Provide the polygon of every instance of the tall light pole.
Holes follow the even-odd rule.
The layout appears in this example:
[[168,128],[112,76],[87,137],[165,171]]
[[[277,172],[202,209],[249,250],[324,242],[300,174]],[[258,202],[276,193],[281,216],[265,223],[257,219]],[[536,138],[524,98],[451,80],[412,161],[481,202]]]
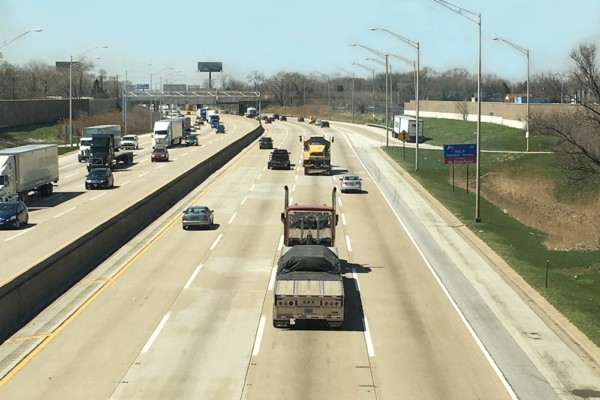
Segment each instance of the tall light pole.
[[[127,96],[128,74],[128,70],[126,70],[125,73],[125,79],[123,91],[123,127],[124,131],[123,134],[126,135],[128,134],[127,127],[127,120],[128,122],[127,115],[128,103]],[[145,64],[145,66],[152,66],[152,64]],[[136,68],[133,69],[129,71],[132,71]]]
[[332,110],[331,106],[331,102],[330,83],[330,79],[329,75],[324,74],[319,72],[315,72],[318,74],[323,76],[327,78],[328,90],[328,101],[329,115],[329,119],[331,119],[331,114]]
[[393,32],[387,29],[383,28],[370,28],[371,31],[382,31],[387,33],[399,39],[409,45],[413,47],[417,50],[416,69],[416,92],[415,96],[416,108],[416,120],[415,143],[415,171],[418,171],[418,155],[420,130],[419,109],[420,104],[419,97],[419,88],[420,50],[420,46],[419,42],[414,41]]
[[150,73],[150,90],[153,90],[152,83],[152,78],[153,74],[155,75],[165,71],[174,69],[174,67],[167,67],[153,73]]
[[[386,100],[388,103],[390,107],[390,111],[392,122],[393,120],[393,114],[394,116],[393,109],[393,100],[392,102],[393,95],[392,84],[392,80],[390,77],[389,82],[389,99]],[[372,61],[377,63],[383,66],[386,66],[386,63],[380,60],[379,60],[372,58],[367,58],[364,60],[368,61]],[[391,76],[392,74],[392,65],[388,63],[387,67],[388,69],[388,75]],[[393,127],[393,123],[392,126],[392,137],[394,136]]]
[[[72,67],[74,59],[71,54],[69,65],[69,139],[70,147],[74,146],[73,145],[73,136],[72,113],[73,115],[72,108],[72,89],[73,85],[72,80]],[[108,46],[96,46],[82,53],[75,58],[75,62],[86,54],[94,50],[101,48],[108,48]]]
[[340,70],[348,74],[351,74],[352,78],[352,93],[351,98],[352,118],[352,123],[356,122],[355,121],[354,101],[355,83],[355,76],[354,72],[349,71],[343,68],[339,67]]
[[372,100],[373,104],[372,115],[373,121],[375,121],[375,69],[371,68],[359,63],[353,62],[353,65],[356,65],[361,67],[372,72]]
[[478,73],[477,92],[478,112],[477,121],[476,144],[477,151],[476,160],[476,181],[475,222],[481,222],[480,209],[480,153],[481,142],[480,137],[481,113],[481,24],[481,14],[467,10],[452,4],[444,0],[432,0],[437,3],[462,16],[472,22],[476,23],[478,26]]
[[388,58],[388,54],[385,54],[361,44],[351,44],[351,46],[358,46],[363,48],[385,59],[385,63],[386,81],[385,86],[386,90],[385,97],[385,118],[386,140],[386,147],[390,146],[389,145],[389,134],[388,127],[389,129],[388,104],[388,95],[389,85],[388,83],[389,79]]
[[494,37],[493,40],[498,40],[504,42],[509,45],[526,55],[527,61],[527,84],[526,82],[527,90],[527,95],[526,93],[527,98],[526,111],[527,115],[526,126],[526,151],[529,152],[529,134],[530,134],[529,130],[530,110],[530,55],[529,50],[517,45],[516,44],[502,38]]
[[15,41],[31,32],[41,32],[44,30],[40,29],[32,29],[13,37],[0,42],[0,48],[2,48]]

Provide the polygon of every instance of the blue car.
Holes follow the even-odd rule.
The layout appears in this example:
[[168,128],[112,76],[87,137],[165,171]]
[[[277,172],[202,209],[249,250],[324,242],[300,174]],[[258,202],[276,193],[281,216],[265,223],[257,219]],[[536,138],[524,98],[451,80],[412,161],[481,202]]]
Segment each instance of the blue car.
[[15,229],[20,229],[22,225],[27,225],[29,220],[28,209],[26,204],[22,201],[12,201],[8,202],[0,202],[0,226],[5,227],[9,227]]

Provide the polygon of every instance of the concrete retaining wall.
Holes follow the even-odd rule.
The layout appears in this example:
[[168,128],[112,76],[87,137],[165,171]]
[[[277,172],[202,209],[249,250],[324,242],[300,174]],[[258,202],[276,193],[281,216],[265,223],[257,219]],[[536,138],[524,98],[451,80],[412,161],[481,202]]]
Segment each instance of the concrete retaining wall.
[[66,246],[48,258],[0,288],[0,343],[8,338],[115,252],[144,229],[153,221],[164,213],[261,135],[265,129],[260,126],[254,130],[169,183],[158,189],[153,193]]
[[[55,123],[62,119],[67,120],[69,116],[69,99],[45,99],[43,100],[4,100],[0,101],[0,127],[9,127],[47,123]],[[73,118],[83,114],[96,114],[118,109],[117,99],[112,99],[72,99],[73,114]]]
[[[527,108],[526,104],[491,102],[481,102],[481,121],[493,123],[521,129],[525,129],[527,116]],[[419,111],[420,117],[425,117],[449,119],[457,119],[462,120],[465,116],[468,121],[477,121],[477,102],[471,102],[443,101],[420,100],[419,105]],[[548,104],[530,103],[530,114],[550,114],[571,109],[577,105],[554,103]],[[414,116],[416,103],[413,99],[409,102],[404,103],[404,114]],[[464,109],[465,111],[464,116],[462,110]]]

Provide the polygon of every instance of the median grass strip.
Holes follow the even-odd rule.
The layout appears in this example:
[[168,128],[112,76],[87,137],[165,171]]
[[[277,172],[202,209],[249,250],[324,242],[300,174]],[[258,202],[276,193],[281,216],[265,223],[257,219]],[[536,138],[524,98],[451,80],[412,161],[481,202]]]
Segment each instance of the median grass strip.
[[[385,151],[478,236],[483,240],[532,286],[544,296],[596,344],[600,346],[600,316],[598,305],[600,301],[600,251],[587,251],[575,250],[561,251],[548,248],[544,243],[547,237],[546,233],[526,226],[482,197],[480,212],[482,222],[475,223],[475,203],[474,184],[466,191],[466,165],[455,166],[455,186],[452,190],[451,166],[443,164],[443,151],[419,148],[419,171],[414,171],[414,148],[403,151],[402,147],[388,147]],[[483,152],[481,156],[481,172],[482,176],[501,169],[504,173],[548,177],[558,180],[563,179],[553,154],[516,154]],[[460,121],[437,120],[427,119],[426,124],[426,137],[436,137],[428,143],[441,145],[445,143],[475,143],[471,130],[471,123]],[[507,138],[524,132],[490,124],[482,124],[482,150],[507,150],[516,147],[507,142]],[[540,137],[534,141],[541,150],[551,147],[551,139]],[[475,164],[469,166],[470,182],[475,176]],[[549,267],[548,281],[546,286],[546,268],[547,262]],[[582,196],[597,196],[597,190]],[[574,197],[562,194],[561,198],[568,200]]]

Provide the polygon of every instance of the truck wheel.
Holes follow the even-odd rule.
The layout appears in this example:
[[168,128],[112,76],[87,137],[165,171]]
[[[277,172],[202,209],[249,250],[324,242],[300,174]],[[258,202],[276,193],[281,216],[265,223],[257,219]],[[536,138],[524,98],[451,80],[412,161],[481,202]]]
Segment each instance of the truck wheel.
[[308,175],[308,172],[305,167],[304,171],[304,175]]

